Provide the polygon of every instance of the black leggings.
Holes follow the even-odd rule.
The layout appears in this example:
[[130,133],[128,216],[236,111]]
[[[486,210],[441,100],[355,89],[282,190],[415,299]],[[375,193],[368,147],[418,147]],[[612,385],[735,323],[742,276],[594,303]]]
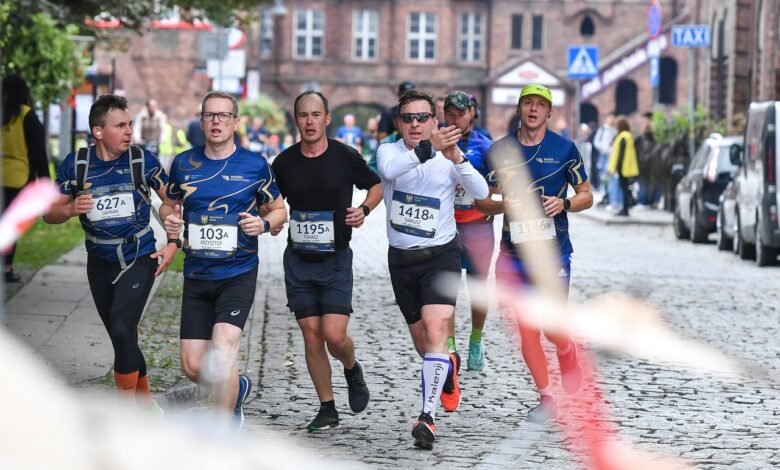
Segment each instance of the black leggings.
[[145,305],[154,282],[154,273],[157,267],[157,260],[151,258],[147,255],[140,255],[134,265],[125,272],[115,284],[111,284],[121,270],[118,262],[111,262],[92,256],[88,258],[87,273],[92,295],[100,317],[110,337],[114,351],[114,369],[116,373],[125,374],[139,371],[139,377],[146,376],[146,362],[138,344],[138,327]]
[[[5,210],[18,195],[21,192],[22,188],[17,188],[3,187],[3,194],[2,207],[0,207],[0,214],[4,213]],[[17,244],[15,242],[7,253],[3,255],[3,265],[7,267],[12,267]]]

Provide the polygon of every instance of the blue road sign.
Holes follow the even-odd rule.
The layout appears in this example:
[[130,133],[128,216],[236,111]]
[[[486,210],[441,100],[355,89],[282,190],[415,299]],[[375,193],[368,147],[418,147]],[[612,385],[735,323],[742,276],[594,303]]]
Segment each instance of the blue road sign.
[[660,81],[660,58],[656,56],[650,58],[650,83],[653,88],[658,88]]
[[677,25],[672,27],[672,33],[673,45],[679,47],[708,47],[711,43],[711,33],[709,25],[703,24],[705,25]]
[[661,32],[662,21],[660,5],[657,0],[652,0],[649,7],[648,12],[647,22],[648,32],[651,38],[655,39],[659,37]]
[[592,78],[598,76],[598,47],[590,45],[575,45],[568,48],[568,77],[575,79]]

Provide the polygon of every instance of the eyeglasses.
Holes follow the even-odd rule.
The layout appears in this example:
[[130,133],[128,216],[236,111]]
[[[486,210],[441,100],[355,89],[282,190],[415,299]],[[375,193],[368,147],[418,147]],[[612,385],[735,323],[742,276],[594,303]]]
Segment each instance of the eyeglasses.
[[404,113],[399,115],[402,122],[407,123],[412,123],[415,118],[419,123],[424,123],[428,121],[428,120],[434,116],[430,113],[423,112],[419,113]]
[[216,116],[221,122],[225,122],[229,121],[233,117],[238,117],[234,114],[229,112],[221,112],[217,113],[211,112],[201,112],[201,119],[207,122],[213,122]]

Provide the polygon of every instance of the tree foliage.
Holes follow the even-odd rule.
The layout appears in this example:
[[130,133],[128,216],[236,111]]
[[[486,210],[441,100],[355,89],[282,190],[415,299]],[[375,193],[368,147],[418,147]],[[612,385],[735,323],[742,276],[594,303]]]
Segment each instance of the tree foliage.
[[56,101],[65,95],[70,88],[81,80],[83,73],[76,46],[70,37],[78,31],[74,25],[64,26],[59,25],[46,13],[37,13],[30,15],[25,11],[15,8],[13,3],[0,4],[0,75],[16,73],[23,77],[27,82],[34,100],[41,102],[44,106]]
[[274,133],[286,132],[286,117],[284,111],[280,105],[268,96],[264,95],[260,95],[257,100],[251,102],[243,100],[239,103],[239,113],[241,116],[256,117],[262,117],[264,121],[264,125],[269,132]]
[[114,2],[107,2],[103,0],[18,0],[24,10],[47,13],[62,23],[84,25],[87,19],[116,19],[129,28],[140,31],[145,23],[158,18],[173,7],[178,7],[184,20],[206,19],[221,26],[228,26],[241,19],[242,14],[256,10],[263,5],[269,3],[269,0],[133,0]]

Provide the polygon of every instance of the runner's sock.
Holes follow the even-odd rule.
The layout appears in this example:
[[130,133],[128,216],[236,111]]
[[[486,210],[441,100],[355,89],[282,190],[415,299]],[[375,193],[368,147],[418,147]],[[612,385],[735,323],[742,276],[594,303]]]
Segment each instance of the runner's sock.
[[455,338],[453,337],[448,337],[447,341],[448,345],[448,348],[449,352],[455,352],[456,350]]
[[429,413],[431,417],[435,417],[435,413],[450,366],[449,354],[439,353],[426,353],[423,361],[422,372],[422,388],[423,400],[422,413]]
[[135,392],[137,401],[140,402],[151,405],[151,397],[148,380],[147,376],[140,377],[139,375],[138,379]]
[[134,395],[137,387],[139,371],[135,371],[128,374],[123,374],[114,372],[116,386],[120,394],[127,393],[131,395]]
[[325,402],[321,402],[321,409],[334,410],[336,410],[335,404],[335,400],[330,400]]
[[541,397],[547,396],[553,398],[554,398],[552,388],[549,384],[547,387],[537,389],[537,390]]
[[478,329],[474,328],[471,332],[470,339],[471,341],[476,342],[481,342],[482,336],[482,329]]

